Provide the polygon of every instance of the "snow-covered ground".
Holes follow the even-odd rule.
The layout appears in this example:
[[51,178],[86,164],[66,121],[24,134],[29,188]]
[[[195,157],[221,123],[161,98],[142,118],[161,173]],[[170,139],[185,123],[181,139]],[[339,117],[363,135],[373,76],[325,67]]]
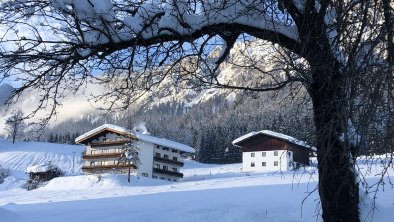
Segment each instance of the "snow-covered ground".
[[[146,178],[133,178],[132,183],[127,183],[126,175],[83,175],[71,174],[71,168],[73,151],[79,159],[83,147],[43,143],[19,143],[15,145],[0,140],[0,162],[3,166],[10,167],[13,175],[0,185],[0,221],[38,221],[42,222],[51,221],[85,221],[117,221],[185,221],[189,222],[200,221],[320,221],[320,217],[316,220],[319,207],[318,195],[316,191],[307,198],[308,194],[316,188],[317,175],[309,171],[274,173],[241,173],[241,164],[232,164],[222,165],[197,163],[193,161],[187,160],[182,171],[186,177],[180,182],[176,183]],[[27,191],[22,188],[25,175],[21,173],[32,163],[38,163],[42,161],[51,161],[67,172],[68,176],[53,179],[45,186],[33,191]],[[377,204],[379,211],[375,212],[373,221],[390,221],[394,214],[394,189],[387,186],[379,191],[377,199]],[[366,179],[371,183],[376,182],[379,177],[373,173]],[[364,219],[369,211],[369,205],[361,205]],[[76,164],[76,172],[80,172],[81,164]],[[377,172],[380,168],[378,165],[372,170]],[[367,197],[366,204],[370,201]],[[369,216],[367,221],[371,221]]]
[[13,171],[13,174],[18,177],[25,178],[26,176],[25,172],[28,166],[35,164],[40,164],[49,161],[55,165],[56,165],[67,174],[72,174],[73,170],[73,160],[74,162],[74,174],[81,174],[82,161],[81,154],[86,148],[83,146],[69,145],[38,142],[17,142],[13,145],[12,142],[0,139],[0,164],[4,167],[8,168]]

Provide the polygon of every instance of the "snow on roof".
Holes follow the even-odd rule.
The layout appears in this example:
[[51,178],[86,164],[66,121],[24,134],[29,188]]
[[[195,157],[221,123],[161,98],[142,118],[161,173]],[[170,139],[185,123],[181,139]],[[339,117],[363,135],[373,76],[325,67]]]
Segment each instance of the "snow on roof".
[[46,163],[44,163],[32,165],[27,167],[26,172],[29,173],[42,173],[47,172],[51,170],[59,170],[59,168],[55,165],[52,164],[48,162]]
[[[144,132],[142,133],[138,131],[135,131],[134,133],[139,140],[145,141],[159,145],[165,146],[171,148],[186,152],[194,153],[195,149],[189,146],[173,141],[162,138],[151,136],[150,136],[148,132]],[[76,142],[80,141],[89,137],[92,135],[105,129],[110,129],[123,133],[128,133],[132,132],[132,131],[122,127],[110,124],[105,124],[92,130],[84,134],[83,134],[75,139]]]
[[136,135],[139,140],[145,141],[159,145],[165,146],[171,148],[186,152],[193,153],[195,152],[195,149],[187,145],[176,142],[162,138],[151,136],[147,134],[138,133],[137,131]]
[[316,151],[316,147],[314,147],[308,144],[304,141],[299,140],[293,137],[280,133],[268,130],[264,130],[256,132],[254,131],[244,135],[236,139],[231,143],[234,145],[235,145],[252,137],[256,135],[261,135],[259,134],[270,136],[287,141],[297,145],[305,147],[310,149],[314,151]]
[[130,131],[126,129],[126,128],[111,124],[105,124],[103,125],[98,127],[81,135],[75,139],[75,142],[77,142],[87,138],[96,133],[101,131],[105,129],[108,129],[124,133],[126,133],[130,132]]

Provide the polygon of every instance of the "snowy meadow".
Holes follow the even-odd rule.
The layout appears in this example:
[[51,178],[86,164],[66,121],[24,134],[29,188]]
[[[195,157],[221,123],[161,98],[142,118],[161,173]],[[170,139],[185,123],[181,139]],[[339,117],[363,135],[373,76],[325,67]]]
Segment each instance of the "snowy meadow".
[[[81,166],[80,154],[85,147],[79,146],[63,145],[46,143],[30,142],[12,144],[6,141],[0,141],[0,164],[10,169],[12,174],[0,186],[0,215],[1,221],[9,222],[28,221],[46,222],[53,221],[101,221],[105,222],[114,221],[184,221],[188,222],[203,221],[321,221],[319,199],[317,189],[318,176],[313,167],[308,168],[297,171],[258,173],[242,173],[240,164],[228,164],[222,165],[198,163],[190,160],[185,160],[185,167],[181,170],[185,177],[179,182],[171,182],[148,178],[134,177],[131,183],[127,183],[127,176],[106,174],[100,176],[96,175],[82,175],[80,170]],[[364,221],[386,221],[394,215],[394,189],[389,184],[386,177],[386,186],[379,187],[375,201],[377,209],[371,213],[373,193],[364,197],[361,206],[362,217]],[[51,161],[60,167],[65,172],[66,176],[53,179],[44,186],[35,190],[28,191],[23,187],[27,176],[24,172],[29,165],[44,161]],[[360,161],[359,171],[365,173],[367,180],[371,185],[380,179],[378,173],[381,169],[379,162],[369,165],[363,165],[366,161]],[[75,166],[74,173],[72,167],[73,158]],[[389,169],[390,176],[394,171]],[[370,190],[376,190],[376,186]]]

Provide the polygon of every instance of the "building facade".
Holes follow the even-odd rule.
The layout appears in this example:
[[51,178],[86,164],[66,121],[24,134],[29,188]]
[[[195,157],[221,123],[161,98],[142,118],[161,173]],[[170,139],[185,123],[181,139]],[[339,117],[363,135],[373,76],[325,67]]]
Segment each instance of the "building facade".
[[132,142],[138,147],[138,153],[139,163],[130,163],[135,175],[171,181],[177,181],[184,176],[180,171],[183,164],[183,153],[194,153],[195,151],[192,147],[169,140],[152,136],[148,134],[137,131],[133,132],[122,127],[109,124],[105,124],[82,135],[76,139],[76,143],[82,144],[86,145],[86,149],[82,157],[84,161],[82,169],[84,173],[88,174],[93,173],[103,173],[108,172],[124,174],[128,172],[129,166],[128,162],[121,161],[124,150],[124,144]]
[[313,147],[308,145],[304,142],[290,136],[267,130],[249,133],[234,140],[233,144],[242,148],[243,152],[242,158],[243,162],[243,166],[242,168],[244,172],[250,172],[257,171],[261,172],[268,171],[285,171],[294,169],[302,166],[309,165],[309,159],[310,153],[317,150]]

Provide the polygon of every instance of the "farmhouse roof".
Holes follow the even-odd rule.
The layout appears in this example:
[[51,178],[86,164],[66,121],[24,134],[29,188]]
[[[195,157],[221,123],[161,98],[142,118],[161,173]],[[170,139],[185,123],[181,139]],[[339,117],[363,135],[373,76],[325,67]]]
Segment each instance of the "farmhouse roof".
[[141,141],[144,141],[164,146],[182,151],[187,152],[194,153],[195,149],[189,146],[177,142],[162,138],[152,136],[145,133],[142,133],[137,131],[129,130],[123,127],[118,126],[111,124],[105,124],[103,125],[83,134],[75,139],[75,143],[80,143],[93,136],[97,134],[106,130],[107,130],[118,133],[124,135],[128,135],[137,139]]

